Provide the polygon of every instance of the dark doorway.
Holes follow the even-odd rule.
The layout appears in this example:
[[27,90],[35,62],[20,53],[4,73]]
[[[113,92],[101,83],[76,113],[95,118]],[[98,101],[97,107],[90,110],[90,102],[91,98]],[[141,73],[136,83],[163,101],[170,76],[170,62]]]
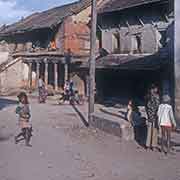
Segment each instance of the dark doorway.
[[48,76],[48,84],[53,86],[54,88],[54,64],[53,63],[49,63],[48,68],[48,73],[49,71]]
[[120,70],[110,70],[104,69],[106,70],[98,70],[96,74],[96,82],[97,96],[102,98],[99,98],[104,101],[109,100],[109,99],[118,101],[123,104],[128,102],[128,100],[132,98],[137,100],[140,104],[144,102],[144,97],[150,84],[155,83],[160,86],[160,72],[158,71],[140,71]]

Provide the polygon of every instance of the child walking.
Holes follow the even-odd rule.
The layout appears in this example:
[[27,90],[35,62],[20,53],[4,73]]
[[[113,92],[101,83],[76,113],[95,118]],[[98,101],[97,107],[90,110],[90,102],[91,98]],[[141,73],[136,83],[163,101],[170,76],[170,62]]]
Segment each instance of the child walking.
[[[161,129],[161,150],[166,154],[170,152],[171,144],[171,132],[175,127],[176,129],[176,122],[174,118],[173,109],[172,111],[172,106],[170,105],[171,101],[170,97],[168,95],[164,95],[162,99],[162,102],[159,106],[158,111],[158,122]],[[165,151],[165,150],[165,145],[167,149],[167,151]]]
[[16,109],[16,114],[20,115],[19,116],[19,125],[21,129],[21,132],[16,136],[15,137],[15,141],[16,145],[19,141],[18,139],[22,136],[25,140],[25,145],[28,146],[32,146],[29,143],[30,141],[32,128],[30,124],[29,123],[30,118],[31,116],[29,106],[28,98],[26,94],[27,93],[22,92],[17,96],[19,100],[19,104]]

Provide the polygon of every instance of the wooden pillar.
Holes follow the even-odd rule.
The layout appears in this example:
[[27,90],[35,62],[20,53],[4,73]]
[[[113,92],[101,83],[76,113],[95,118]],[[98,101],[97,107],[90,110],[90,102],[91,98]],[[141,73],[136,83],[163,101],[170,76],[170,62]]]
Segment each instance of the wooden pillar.
[[54,83],[55,91],[58,91],[58,63],[55,62],[54,65]]
[[47,87],[48,83],[48,64],[47,60],[44,61],[45,65],[45,74],[44,72],[45,84]]
[[86,96],[89,97],[89,76],[86,76]]
[[69,74],[68,69],[68,64],[66,62],[64,65],[64,81],[65,83],[68,79],[68,72]]
[[64,71],[65,75],[64,73],[64,79],[65,81],[69,80],[69,74],[70,72],[69,71],[71,63],[72,54],[70,49],[69,48],[66,54],[65,52],[65,63],[64,67],[65,73]]
[[28,85],[30,91],[32,88],[32,62],[30,62],[29,65],[28,79]]
[[38,87],[38,82],[40,74],[40,63],[38,62],[36,62],[36,87]]
[[92,0],[91,20],[91,37],[90,46],[91,52],[90,50],[90,55],[89,78],[89,98],[88,115],[88,120],[90,124],[93,120],[93,118],[92,114],[94,113],[95,95],[94,89],[95,87],[95,64],[96,54],[95,56],[96,48],[96,35],[97,17],[97,9],[96,11],[97,4],[96,0]]

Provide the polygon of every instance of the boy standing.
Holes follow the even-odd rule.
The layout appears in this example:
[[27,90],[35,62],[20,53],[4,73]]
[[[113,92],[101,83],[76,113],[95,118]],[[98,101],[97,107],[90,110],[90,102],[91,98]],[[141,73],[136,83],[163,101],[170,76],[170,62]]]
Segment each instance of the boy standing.
[[[174,118],[173,109],[172,111],[172,106],[170,105],[171,101],[170,97],[168,95],[164,95],[162,99],[162,103],[159,105],[158,112],[158,122],[161,129],[161,149],[164,153],[169,153],[170,151],[171,136],[171,132],[175,127],[176,129],[176,122]],[[164,148],[165,148],[165,143],[167,146],[167,152],[166,152]]]

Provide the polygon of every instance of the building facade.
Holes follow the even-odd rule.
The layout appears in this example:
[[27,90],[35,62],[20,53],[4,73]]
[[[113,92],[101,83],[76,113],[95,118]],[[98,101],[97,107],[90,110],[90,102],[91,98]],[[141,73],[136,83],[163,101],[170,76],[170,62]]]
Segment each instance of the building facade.
[[159,86],[161,94],[169,94],[174,100],[174,50],[172,45],[173,39],[174,10],[173,6],[174,2],[169,0],[139,1],[130,0],[122,1],[114,0],[112,1],[108,1],[98,9],[98,24],[97,26],[98,30],[97,35],[99,39],[101,50],[106,53],[98,58],[96,62],[96,82],[98,97],[103,97],[100,99],[120,99],[126,104],[128,100],[135,97],[140,104],[144,103],[144,96],[146,95],[148,87],[153,83],[157,84]]
[[84,74],[78,68],[82,62],[88,61],[90,46],[90,29],[89,25],[91,9],[91,0],[81,0],[76,2],[55,8],[42,12],[33,14],[23,19],[16,23],[7,26],[5,25],[0,28],[0,58],[1,56],[0,82],[1,92],[5,92],[9,90],[20,88],[31,89],[35,89],[39,76],[42,75],[47,86],[51,86],[56,91],[62,89],[65,80],[72,78],[78,81],[77,84],[80,84],[81,94],[85,94],[86,78]]

